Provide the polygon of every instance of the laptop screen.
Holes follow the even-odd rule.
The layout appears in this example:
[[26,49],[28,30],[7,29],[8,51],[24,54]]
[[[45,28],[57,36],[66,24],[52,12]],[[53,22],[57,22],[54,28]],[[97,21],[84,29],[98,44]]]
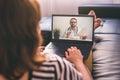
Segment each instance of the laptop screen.
[[94,21],[94,17],[89,15],[52,15],[52,40],[70,40],[85,41],[93,41],[93,35],[94,29],[93,31]]

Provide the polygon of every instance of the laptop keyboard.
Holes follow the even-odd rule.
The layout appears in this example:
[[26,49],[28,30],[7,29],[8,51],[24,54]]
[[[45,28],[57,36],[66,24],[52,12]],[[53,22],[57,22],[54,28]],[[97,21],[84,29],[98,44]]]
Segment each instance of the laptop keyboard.
[[68,48],[72,46],[77,46],[75,47],[79,48],[83,55],[84,56],[86,57],[84,58],[88,57],[88,53],[89,55],[88,51],[89,53],[91,49],[91,45],[87,44],[89,45],[85,44],[86,45],[82,44],[78,45],[79,44],[72,44],[60,43],[62,44],[58,43],[56,43],[49,45],[49,47],[47,48],[52,49],[56,49],[61,48],[59,49],[65,51],[63,52],[67,51]]

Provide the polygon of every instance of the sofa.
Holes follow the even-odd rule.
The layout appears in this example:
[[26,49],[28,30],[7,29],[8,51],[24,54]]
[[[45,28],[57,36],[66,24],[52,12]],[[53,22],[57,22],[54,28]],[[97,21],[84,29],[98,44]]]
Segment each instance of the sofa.
[[118,4],[100,4],[96,5],[80,5],[78,8],[78,13],[81,14],[87,14],[90,10],[94,10],[96,13],[97,17],[101,18],[102,22],[101,21],[101,26],[97,29],[95,31],[95,37],[94,42],[95,44],[93,48],[92,57],[93,58],[92,61],[92,73],[94,80],[120,80],[120,5]]

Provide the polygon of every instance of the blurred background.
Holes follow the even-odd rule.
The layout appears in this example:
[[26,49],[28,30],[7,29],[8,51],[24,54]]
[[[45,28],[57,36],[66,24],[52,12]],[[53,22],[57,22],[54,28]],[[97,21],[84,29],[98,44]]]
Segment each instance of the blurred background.
[[120,4],[120,0],[38,0],[40,3],[42,11],[42,16],[51,16],[51,14],[78,14],[78,6],[85,4]]

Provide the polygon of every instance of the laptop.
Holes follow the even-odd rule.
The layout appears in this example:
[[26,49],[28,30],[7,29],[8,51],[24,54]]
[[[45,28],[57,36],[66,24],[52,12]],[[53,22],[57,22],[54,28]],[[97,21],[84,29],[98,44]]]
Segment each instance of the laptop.
[[[94,16],[86,15],[80,14],[82,15],[58,15],[54,14],[53,16],[52,14],[52,26],[51,24],[52,33],[51,42],[46,46],[44,51],[42,52],[47,53],[51,53],[56,54],[60,56],[65,57],[65,50],[66,52],[68,48],[72,46],[76,46],[77,48],[81,50],[82,54],[84,59],[87,59],[91,50],[93,45],[94,29]],[[76,24],[77,30],[75,31],[77,31],[75,35],[73,35],[75,37],[67,37],[65,36],[69,30],[68,29],[70,26],[70,22],[71,24],[70,20],[72,19],[76,19],[77,23]],[[88,36],[84,39],[82,37],[84,36]],[[72,32],[70,33],[72,34]]]

